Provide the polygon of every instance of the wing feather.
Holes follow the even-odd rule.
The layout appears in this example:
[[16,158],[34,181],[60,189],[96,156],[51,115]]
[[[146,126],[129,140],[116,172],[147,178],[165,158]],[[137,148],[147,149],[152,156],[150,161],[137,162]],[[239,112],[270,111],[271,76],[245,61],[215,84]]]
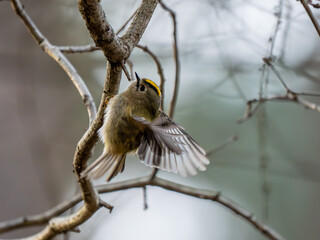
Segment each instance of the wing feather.
[[152,122],[149,122],[142,118],[134,116],[134,120],[141,124],[145,132],[141,139],[141,142],[137,152],[140,159],[146,165],[173,172],[181,174],[182,176],[193,175],[197,175],[197,170],[204,171],[209,163],[205,150],[199,146],[191,136],[187,134],[184,128],[169,118],[165,113],[161,112],[160,116]]

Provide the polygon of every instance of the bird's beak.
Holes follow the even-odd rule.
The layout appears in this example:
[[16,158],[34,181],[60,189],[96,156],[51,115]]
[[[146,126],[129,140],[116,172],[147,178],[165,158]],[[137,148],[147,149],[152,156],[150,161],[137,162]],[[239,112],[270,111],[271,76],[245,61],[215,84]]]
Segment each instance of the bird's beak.
[[136,80],[137,78],[136,90],[138,90],[140,83],[140,78],[136,72],[135,71]]

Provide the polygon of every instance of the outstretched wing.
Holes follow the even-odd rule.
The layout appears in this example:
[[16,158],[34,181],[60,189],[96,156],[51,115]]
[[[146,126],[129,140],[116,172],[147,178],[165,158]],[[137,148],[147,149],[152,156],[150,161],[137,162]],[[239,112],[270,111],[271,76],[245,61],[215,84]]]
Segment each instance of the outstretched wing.
[[165,113],[161,112],[160,116],[152,122],[149,122],[140,117],[132,117],[145,128],[144,135],[142,136],[140,145],[137,152],[140,159],[144,164],[164,170],[170,171],[181,174],[182,176],[191,175],[196,175],[198,170],[202,171],[206,170],[206,165],[208,165],[209,161],[203,148],[200,147],[185,131],[180,125],[169,118]]

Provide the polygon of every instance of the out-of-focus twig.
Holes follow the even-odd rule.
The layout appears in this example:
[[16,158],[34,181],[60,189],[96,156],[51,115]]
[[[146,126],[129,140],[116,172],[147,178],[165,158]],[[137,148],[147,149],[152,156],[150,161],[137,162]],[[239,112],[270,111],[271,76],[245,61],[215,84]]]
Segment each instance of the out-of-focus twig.
[[145,185],[142,189],[143,191],[143,209],[146,210],[148,209],[147,196],[147,189]]
[[91,123],[95,117],[96,113],[96,106],[90,92],[87,87],[85,83],[74,67],[71,63],[62,53],[60,49],[50,43],[40,31],[32,20],[26,12],[26,11],[22,5],[19,0],[11,0],[11,4],[14,10],[24,23],[27,29],[30,33],[33,38],[41,48],[45,52],[58,63],[61,68],[66,72],[71,80],[78,91],[87,109],[89,117],[89,122]]
[[274,67],[270,60],[271,59],[265,58],[263,58],[263,60],[267,65],[274,73],[281,83],[288,93],[289,92],[291,91],[288,87],[284,80],[282,78],[280,74]]
[[239,138],[237,137],[239,136],[235,135],[229,138],[223,143],[219,146],[211,150],[207,151],[206,156],[208,157],[217,152],[223,149],[229,145],[230,144],[234,142]]
[[[315,8],[319,9],[320,7],[320,3],[313,3],[312,0],[308,0],[308,4],[314,7]],[[319,1],[320,0],[318,0],[318,1]]]
[[300,97],[299,98],[299,94],[294,92],[291,92],[284,95],[275,96],[264,98],[256,99],[252,99],[247,102],[247,109],[243,117],[238,119],[236,122],[241,123],[245,121],[249,118],[255,113],[257,109],[257,105],[254,104],[256,104],[260,105],[266,102],[275,102],[273,101],[280,102],[294,102],[307,108],[308,109],[320,112],[320,105],[311,102]]
[[301,3],[305,9],[307,13],[315,28],[319,36],[320,36],[320,26],[311,10],[307,1],[305,0],[300,0]]

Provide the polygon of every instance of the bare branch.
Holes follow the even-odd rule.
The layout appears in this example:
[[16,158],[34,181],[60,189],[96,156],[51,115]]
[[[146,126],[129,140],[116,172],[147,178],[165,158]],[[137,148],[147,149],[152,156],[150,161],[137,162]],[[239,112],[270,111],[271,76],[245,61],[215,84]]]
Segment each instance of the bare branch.
[[312,0],[308,0],[308,4],[314,7],[314,8],[318,8],[319,10],[320,6],[320,3],[313,3]]
[[141,49],[150,55],[152,59],[153,59],[157,67],[158,73],[160,77],[160,90],[162,94],[161,101],[161,109],[163,109],[164,95],[164,87],[165,79],[163,69],[161,64],[159,60],[155,54],[146,46],[143,46],[138,44],[137,47]]
[[313,91],[306,90],[302,91],[295,91],[294,93],[298,95],[305,96],[307,96],[320,97],[320,92],[316,91]]
[[315,28],[319,36],[320,36],[320,26],[311,10],[308,4],[309,3],[305,1],[307,0],[300,0],[301,3],[305,9]]
[[266,58],[263,58],[263,60],[274,73],[279,80],[283,86],[287,91],[287,92],[291,92],[291,91],[288,87],[284,80],[282,78],[280,74],[274,67],[270,60]]
[[77,89],[87,109],[90,123],[92,122],[96,114],[96,107],[90,92],[87,87],[83,80],[74,67],[66,57],[62,54],[60,50],[49,42],[40,31],[36,26],[32,20],[28,15],[19,0],[11,0],[11,4],[13,9],[22,20],[27,28],[31,35],[38,44],[42,49],[44,51],[57,62],[60,66],[68,75]]
[[131,81],[131,78],[129,72],[126,67],[124,61],[123,63],[122,61],[121,66],[129,82]]
[[109,211],[109,213],[111,213],[114,207],[106,202],[100,199],[100,206],[103,207],[107,208]]
[[143,189],[143,209],[146,210],[148,209],[147,196],[147,189],[145,185],[142,189]]
[[46,223],[52,218],[60,215],[66,211],[71,208],[76,204],[81,201],[81,196],[80,194],[76,194],[75,196],[70,199],[70,200],[59,203],[58,205],[51,209],[43,213],[29,216],[25,217],[20,217],[9,221],[5,221],[0,223],[0,233],[2,233],[13,230],[18,228],[37,225],[45,224]]
[[79,10],[81,14],[84,19],[91,36],[95,43],[97,47],[100,47],[103,51],[107,59],[111,62],[120,62],[129,57],[129,50],[127,46],[120,39],[114,32],[112,27],[107,20],[104,12],[101,5],[99,0],[78,0]]
[[172,19],[173,23],[173,53],[175,64],[175,70],[176,68],[175,75],[175,81],[173,95],[170,104],[168,115],[171,118],[173,118],[175,108],[177,100],[178,93],[180,80],[180,65],[178,49],[177,36],[177,25],[175,12],[162,2],[164,1],[159,0],[159,3],[164,10],[168,11]]
[[[241,118],[236,121],[239,123],[241,123],[245,121],[254,114],[257,110],[259,106],[266,102],[274,101],[287,102],[293,102],[305,107],[308,109],[320,112],[320,105],[315,104],[300,97],[295,93],[291,91],[285,95],[281,96],[275,96],[266,98],[256,99],[252,99],[247,102],[247,109],[245,115]],[[252,109],[252,106],[256,103],[258,104]]]
[[211,191],[207,190],[203,190],[179,184],[160,178],[156,177],[152,180],[148,177],[144,177],[140,178],[122,182],[97,186],[97,190],[101,193],[105,193],[128,189],[133,188],[142,188],[148,185],[160,187],[165,189],[197,198],[210,200],[218,203],[222,205],[241,217],[249,223],[264,235],[270,239],[276,240],[285,239],[271,228],[255,219],[252,214],[247,211],[231,200],[223,196],[222,196],[220,192]]
[[57,47],[61,52],[66,53],[83,53],[97,51],[97,50],[101,50],[101,48],[91,44],[87,44],[89,45],[79,46],[57,46]]
[[[107,193],[135,188],[144,188],[147,186],[155,186],[179,193],[198,198],[203,199],[211,200],[220,204],[235,213],[241,217],[250,224],[263,234],[270,239],[285,239],[269,227],[255,219],[251,213],[241,207],[233,201],[225,197],[219,192],[207,190],[203,190],[176,183],[160,178],[156,177],[152,180],[148,177],[143,177],[130,180],[108,184],[99,185],[95,187],[99,194]],[[66,206],[71,207],[81,201],[81,197],[79,193],[70,200],[70,203],[63,205],[65,206],[59,205],[52,209],[46,212],[53,212],[61,214],[63,212],[67,210]],[[41,224],[41,223],[33,221],[28,222],[28,226]],[[11,224],[11,229],[14,229],[25,226],[23,225],[15,225]],[[15,220],[10,221],[6,222],[0,224],[0,226],[4,226],[7,222],[14,222]],[[1,228],[1,233],[9,230]],[[26,219],[31,219],[32,217],[31,215],[30,217],[26,217]]]
[[121,38],[122,40],[126,42],[126,44],[129,48],[130,52],[131,53],[134,47],[137,45],[145,30],[157,5],[158,1],[156,0],[142,0],[141,4],[134,17],[129,27],[125,33]]

